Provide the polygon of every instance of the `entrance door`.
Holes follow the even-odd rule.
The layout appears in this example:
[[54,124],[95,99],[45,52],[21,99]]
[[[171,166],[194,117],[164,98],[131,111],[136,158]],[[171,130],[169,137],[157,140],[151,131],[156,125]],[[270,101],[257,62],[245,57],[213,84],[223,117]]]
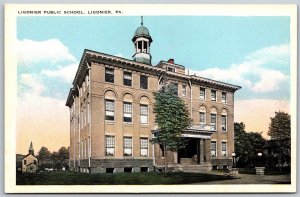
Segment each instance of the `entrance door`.
[[200,162],[200,158],[199,141],[201,141],[197,138],[186,138],[187,142],[187,145],[183,148],[178,150],[178,163],[180,163],[180,159],[183,158],[189,158],[193,160],[193,163],[195,163],[199,164]]

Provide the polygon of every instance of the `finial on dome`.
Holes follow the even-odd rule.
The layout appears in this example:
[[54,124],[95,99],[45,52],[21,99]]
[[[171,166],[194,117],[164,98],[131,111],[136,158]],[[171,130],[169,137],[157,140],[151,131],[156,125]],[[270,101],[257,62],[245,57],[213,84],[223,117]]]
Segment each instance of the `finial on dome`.
[[141,25],[143,25],[143,16],[141,16]]

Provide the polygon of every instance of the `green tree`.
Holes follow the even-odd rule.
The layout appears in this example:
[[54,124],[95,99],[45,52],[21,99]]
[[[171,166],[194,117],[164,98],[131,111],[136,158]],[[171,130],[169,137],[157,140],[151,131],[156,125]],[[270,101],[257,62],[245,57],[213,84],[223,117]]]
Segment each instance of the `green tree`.
[[67,161],[69,158],[69,148],[63,147],[62,147],[58,150],[57,157],[58,161],[62,166],[66,167],[68,166]]
[[150,143],[159,144],[163,147],[164,161],[164,171],[167,171],[168,160],[168,156],[167,151],[173,152],[185,146],[185,141],[181,138],[181,134],[183,130],[189,127],[191,123],[191,119],[189,117],[189,113],[184,101],[177,96],[177,88],[172,85],[168,85],[167,87],[162,89],[157,92],[154,92],[155,103],[154,104],[154,110],[156,123],[158,124],[158,132],[155,133],[155,137],[151,141]]
[[58,157],[59,159],[58,152],[54,151],[51,153],[51,155],[52,167],[58,169],[59,169],[57,166],[59,162],[59,161]]
[[38,157],[39,161],[40,162],[38,162],[40,166],[42,166],[50,160],[50,158],[51,152],[46,147],[42,146],[38,153],[37,159]]
[[260,152],[266,141],[261,135],[261,133],[253,132],[246,132],[245,129],[245,125],[242,121],[241,123],[234,123],[235,138],[234,139],[236,156],[238,157],[238,161],[237,165],[241,167],[252,166],[253,166],[253,163],[257,161],[257,153]]
[[275,112],[275,116],[270,118],[271,120],[269,127],[268,135],[272,138],[270,139],[273,140],[277,150],[279,167],[280,166],[281,168],[282,162],[288,162],[290,161],[291,147],[291,124],[290,115],[287,113],[282,112],[278,111],[280,112]]

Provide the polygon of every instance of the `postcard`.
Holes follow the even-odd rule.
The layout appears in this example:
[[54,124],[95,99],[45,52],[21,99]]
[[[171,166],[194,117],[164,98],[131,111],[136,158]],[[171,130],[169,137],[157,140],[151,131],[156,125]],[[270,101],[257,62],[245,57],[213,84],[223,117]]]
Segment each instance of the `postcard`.
[[297,6],[289,4],[239,5],[205,4],[94,4],[48,4],[5,4],[5,193],[239,193],[273,193],[296,192],[296,135],[297,37]]

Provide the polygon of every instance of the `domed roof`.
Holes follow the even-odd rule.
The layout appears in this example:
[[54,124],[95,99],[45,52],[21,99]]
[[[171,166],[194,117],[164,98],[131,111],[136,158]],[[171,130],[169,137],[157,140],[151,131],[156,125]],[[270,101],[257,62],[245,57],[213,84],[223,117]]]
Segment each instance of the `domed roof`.
[[134,36],[138,36],[142,35],[146,36],[150,36],[149,31],[145,26],[141,25],[141,26],[137,28],[134,34]]
[[144,37],[148,38],[151,43],[152,41],[152,39],[150,35],[149,31],[145,26],[141,25],[142,26],[139,26],[136,30],[132,39],[133,42],[135,42],[135,40],[139,37]]

